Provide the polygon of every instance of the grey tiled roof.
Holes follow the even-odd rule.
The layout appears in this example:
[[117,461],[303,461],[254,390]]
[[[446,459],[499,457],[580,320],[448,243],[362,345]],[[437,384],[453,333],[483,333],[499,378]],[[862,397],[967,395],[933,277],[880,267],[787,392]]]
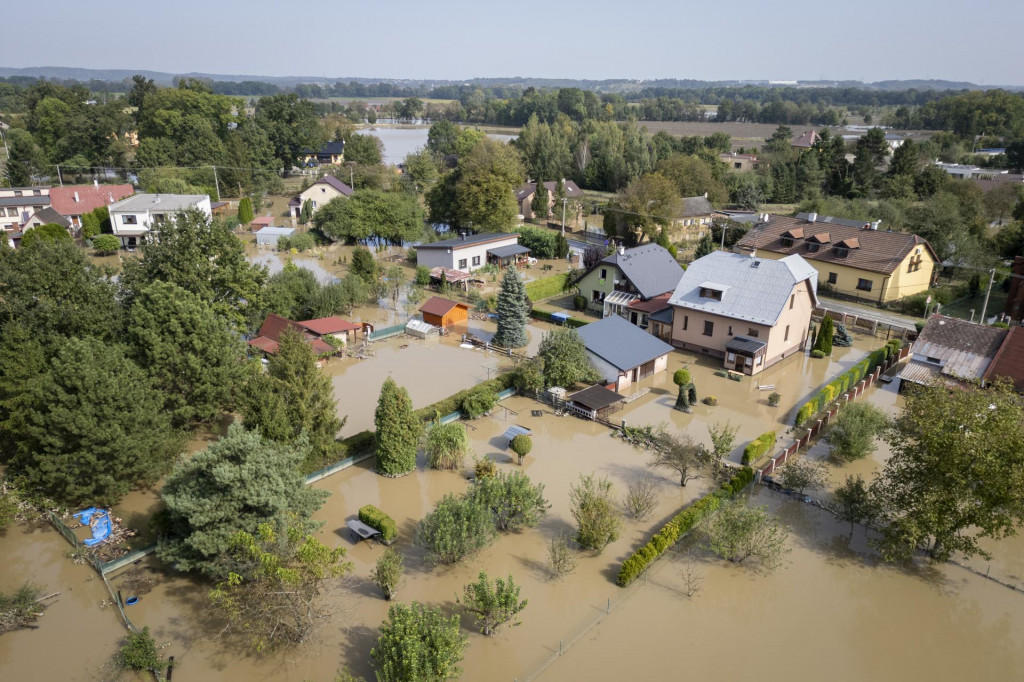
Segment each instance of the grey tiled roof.
[[741,354],[753,356],[759,350],[766,345],[766,342],[748,338],[747,337],[737,336],[727,342],[725,347],[727,351],[736,352]]
[[577,331],[583,340],[587,350],[617,368],[624,371],[640,366],[672,351],[673,347],[634,325],[617,315],[613,315],[581,327]]
[[687,197],[682,199],[683,205],[681,215],[683,217],[705,216],[714,213],[714,209],[708,199],[704,196],[698,196],[696,197]]
[[471,235],[433,242],[421,244],[415,247],[417,250],[438,248],[442,249],[453,248],[461,248],[472,245],[494,241],[513,239],[518,240],[519,233],[481,233]]
[[637,290],[643,298],[648,299],[670,291],[674,290],[683,275],[683,269],[667,250],[656,244],[647,244],[626,250],[623,255],[617,252],[600,261],[603,263],[617,266]]
[[486,252],[497,258],[507,258],[521,254],[530,253],[530,249],[524,246],[517,244],[512,244],[489,249]]
[[[815,297],[817,289],[817,271],[799,255],[789,256],[780,260],[774,260],[721,251],[717,251],[691,263],[668,302],[674,306],[771,326],[775,324],[787,303],[794,285],[808,279]],[[721,301],[700,296],[700,287],[711,282],[727,286]]]
[[11,206],[15,207],[28,206],[45,206],[50,205],[51,201],[50,197],[46,195],[40,196],[4,197],[0,197],[0,206]]

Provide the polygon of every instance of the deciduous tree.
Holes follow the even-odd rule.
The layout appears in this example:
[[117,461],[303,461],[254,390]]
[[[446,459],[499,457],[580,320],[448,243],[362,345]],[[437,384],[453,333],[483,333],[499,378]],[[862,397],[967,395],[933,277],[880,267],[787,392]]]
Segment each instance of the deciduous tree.
[[519,471],[509,473],[501,472],[495,475],[478,479],[467,492],[466,496],[469,501],[484,507],[493,514],[495,527],[500,531],[517,531],[538,525],[550,505],[543,497],[544,485],[532,483],[528,476]]
[[705,525],[703,531],[704,543],[708,549],[723,558],[735,563],[740,563],[752,559],[757,562],[762,570],[769,571],[779,567],[787,550],[786,543],[789,533],[776,518],[762,508],[749,506],[743,499],[724,503]]
[[599,380],[598,372],[593,368],[587,355],[584,343],[576,330],[567,328],[545,333],[539,346],[538,355],[543,361],[543,370],[545,382],[549,386],[558,386],[570,388],[578,381],[590,382]]
[[577,533],[576,540],[582,547],[595,550],[600,553],[606,546],[618,538],[621,523],[612,494],[612,483],[606,478],[598,480],[594,474],[586,475],[580,474],[579,483],[570,486],[570,510],[577,524]]
[[442,564],[454,564],[479,551],[493,540],[496,530],[491,511],[486,507],[471,500],[457,497],[449,493],[439,501],[434,510],[422,519],[417,528],[415,540],[416,544],[424,548],[430,561]]
[[[484,571],[480,571],[477,581],[465,586],[461,603],[463,610],[473,616],[485,636],[492,636],[500,626],[514,619],[528,605],[528,600],[519,600],[520,589],[510,574],[507,580],[497,578],[492,582]],[[519,625],[518,620],[511,625]]]
[[830,444],[830,456],[833,460],[846,462],[864,458],[876,449],[875,441],[888,424],[888,418],[882,410],[867,402],[854,402],[844,407],[828,430],[828,440]]
[[439,608],[428,608],[416,602],[409,605],[398,603],[389,607],[388,618],[380,625],[380,635],[370,654],[378,666],[377,675],[378,682],[407,682],[411,680],[433,680],[440,681],[458,678],[462,671],[458,666],[464,655],[468,642],[468,637],[461,634],[459,616],[444,617]]

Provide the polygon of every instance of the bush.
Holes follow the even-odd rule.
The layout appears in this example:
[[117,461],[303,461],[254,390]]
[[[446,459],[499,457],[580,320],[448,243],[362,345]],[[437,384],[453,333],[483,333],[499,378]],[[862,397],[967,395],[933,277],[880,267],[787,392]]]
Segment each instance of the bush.
[[425,449],[430,468],[453,470],[462,467],[465,457],[471,449],[464,424],[454,421],[447,424],[436,424],[427,429]]
[[283,251],[287,251],[294,250],[298,252],[303,252],[311,249],[316,246],[316,240],[312,234],[307,232],[305,233],[296,234],[291,237],[280,237],[278,241],[278,250]]
[[781,399],[781,395],[777,392],[772,392],[768,397],[768,405],[772,407],[777,407],[779,404]]
[[717,397],[709,395],[705,397],[702,401],[705,405],[712,406],[716,406],[718,403]]
[[361,522],[377,530],[381,533],[383,541],[389,545],[397,536],[397,525],[391,517],[379,509],[372,505],[365,505],[358,510],[358,517]]
[[414,281],[417,286],[429,286],[431,282],[430,273],[430,269],[426,266],[417,266]]
[[763,434],[746,446],[743,451],[742,462],[744,465],[748,465],[756,461],[765,454],[769,452],[775,445],[777,438],[776,432],[772,431]]
[[570,487],[571,512],[577,523],[578,529],[576,540],[583,547],[601,552],[606,546],[618,538],[620,522],[612,497],[612,484],[607,478],[598,480],[594,475],[581,475],[579,484]]
[[97,254],[108,255],[117,252],[120,248],[120,240],[115,236],[111,234],[99,234],[93,238],[92,243],[93,247]]
[[573,299],[573,306],[576,311],[585,311],[587,308],[588,302],[585,296],[580,295],[576,295]]
[[493,515],[495,527],[500,531],[517,531],[537,525],[550,506],[543,496],[544,484],[532,484],[531,480],[521,470],[510,473],[500,473],[478,479],[466,493],[466,499],[488,509]]
[[484,458],[476,460],[474,466],[474,472],[475,476],[478,480],[484,478],[496,476],[496,464],[488,458],[484,457]]
[[727,498],[743,490],[753,481],[754,473],[750,467],[744,467],[738,471],[720,491],[703,497],[679,512],[657,533],[645,544],[624,561],[618,574],[617,585],[625,587],[644,571],[658,558],[674,545],[678,540],[719,507],[723,498]]
[[516,453],[520,465],[532,449],[532,441],[529,435],[521,434],[514,437],[510,444],[512,451]]
[[678,369],[673,375],[673,383],[678,386],[685,386],[691,383],[692,379],[691,374],[688,369]]
[[375,435],[373,431],[367,430],[355,434],[339,441],[343,447],[343,457],[352,457],[372,452],[374,449],[375,439]]
[[810,352],[811,357],[817,359],[821,359],[825,357],[825,353],[821,350],[815,349]]
[[539,228],[525,225],[516,230],[519,234],[519,244],[528,248],[531,250],[531,255],[540,259],[546,259],[555,258],[557,254],[557,243],[558,233],[545,228]]
[[129,632],[126,643],[117,653],[117,664],[125,670],[144,671],[156,671],[163,668],[165,664],[159,654],[155,641],[150,633],[148,626],[139,631]]
[[461,391],[442,400],[415,411],[416,417],[422,421],[432,421],[440,417],[459,411],[462,407],[463,400],[469,395],[481,392],[499,393],[513,386],[514,375],[510,372],[484,382],[472,388]]
[[726,370],[722,369],[720,369],[713,372],[714,376],[717,376],[725,378],[729,376],[729,374]]
[[492,390],[483,390],[470,393],[464,397],[459,407],[466,417],[470,419],[475,419],[489,413],[494,407],[498,401],[496,393]]
[[402,555],[394,549],[389,548],[383,552],[379,558],[371,575],[371,579],[383,592],[386,600],[390,601],[394,597],[402,583],[402,576],[404,572],[404,560]]
[[895,339],[887,342],[884,346],[873,351],[864,359],[820,389],[818,393],[800,408],[795,419],[795,425],[800,426],[823,410],[834,400],[838,398],[848,391],[878,367],[882,365],[903,347],[900,340]]
[[416,544],[426,549],[429,559],[434,563],[454,564],[475,553],[490,543],[494,538],[496,529],[491,511],[482,505],[469,500],[457,497],[449,492],[437,505],[434,511],[425,516],[419,523],[416,534]]

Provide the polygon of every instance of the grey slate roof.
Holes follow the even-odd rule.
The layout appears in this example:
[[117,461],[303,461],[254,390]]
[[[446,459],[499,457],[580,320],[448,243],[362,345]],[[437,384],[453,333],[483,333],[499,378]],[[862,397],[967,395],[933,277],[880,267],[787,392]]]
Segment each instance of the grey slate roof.
[[488,249],[487,253],[499,258],[507,258],[526,253],[530,253],[531,250],[527,247],[517,244],[513,244],[497,247],[493,249]]
[[617,315],[612,315],[597,322],[590,323],[576,330],[583,340],[587,350],[622,371],[630,370],[653,360],[672,351],[673,347],[629,322]]
[[752,357],[756,352],[766,345],[766,342],[748,338],[741,336],[737,336],[727,342],[725,347],[727,351],[748,355]]
[[324,183],[329,185],[345,196],[349,196],[353,194],[353,189],[346,184],[331,175],[326,175],[314,184]]
[[184,211],[194,206],[204,199],[208,199],[208,195],[190,194],[143,194],[134,195],[113,203],[108,206],[110,212],[137,211]]
[[672,307],[668,307],[647,316],[649,320],[672,325],[673,319]]
[[[691,263],[668,302],[673,306],[771,326],[775,324],[787,303],[794,286],[799,282],[809,280],[815,299],[817,290],[817,272],[812,265],[797,254],[778,260],[753,258],[748,255],[717,251]],[[709,282],[728,286],[720,301],[710,298],[700,298],[700,288]]]
[[456,238],[421,244],[416,246],[417,250],[425,249],[444,248],[461,248],[475,244],[512,238],[518,239],[519,233],[481,233]]
[[683,269],[667,250],[656,244],[647,244],[625,250],[624,255],[617,252],[600,261],[603,263],[617,266],[637,290],[643,298],[649,299],[664,293],[674,290],[683,275]]
[[572,394],[567,397],[569,401],[578,403],[587,408],[593,410],[601,410],[619,402],[625,401],[625,397],[618,393],[605,387],[594,385]]
[[706,196],[698,196],[696,197],[686,197],[682,199],[683,204],[681,213],[681,217],[689,217],[710,215],[715,212]]
[[33,218],[37,218],[45,224],[58,224],[68,228],[71,224],[71,221],[51,207],[49,206],[37,211],[33,216]]
[[913,349],[913,355],[934,358],[940,362],[942,374],[969,379],[980,378],[985,375],[986,371],[1008,334],[1008,330],[983,325],[941,315],[932,315],[918,337]]
[[15,207],[26,206],[48,206],[52,200],[47,194],[40,196],[4,197],[0,197],[0,206],[11,206]]

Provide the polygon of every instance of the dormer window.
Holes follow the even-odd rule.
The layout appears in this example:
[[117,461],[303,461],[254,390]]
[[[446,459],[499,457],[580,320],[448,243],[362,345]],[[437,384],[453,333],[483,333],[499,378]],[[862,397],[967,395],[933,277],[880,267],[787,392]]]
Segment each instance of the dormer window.
[[820,244],[811,242],[808,242],[806,245],[807,251],[812,252],[816,252],[820,249]]
[[714,289],[706,288],[701,288],[700,293],[700,298],[710,298],[718,301],[722,301],[722,292]]
[[837,258],[847,258],[851,250],[860,248],[859,242],[859,238],[849,238],[838,242],[834,248],[834,253]]
[[717,301],[721,301],[725,292],[729,289],[729,285],[720,284],[708,281],[699,284],[699,296],[703,299],[711,299]]
[[798,229],[789,230],[783,233],[780,238],[783,247],[792,247],[797,239],[802,239],[804,235],[802,228],[796,228]]
[[849,249],[845,247],[837,246],[834,249],[834,253],[837,258],[846,258],[849,254]]

